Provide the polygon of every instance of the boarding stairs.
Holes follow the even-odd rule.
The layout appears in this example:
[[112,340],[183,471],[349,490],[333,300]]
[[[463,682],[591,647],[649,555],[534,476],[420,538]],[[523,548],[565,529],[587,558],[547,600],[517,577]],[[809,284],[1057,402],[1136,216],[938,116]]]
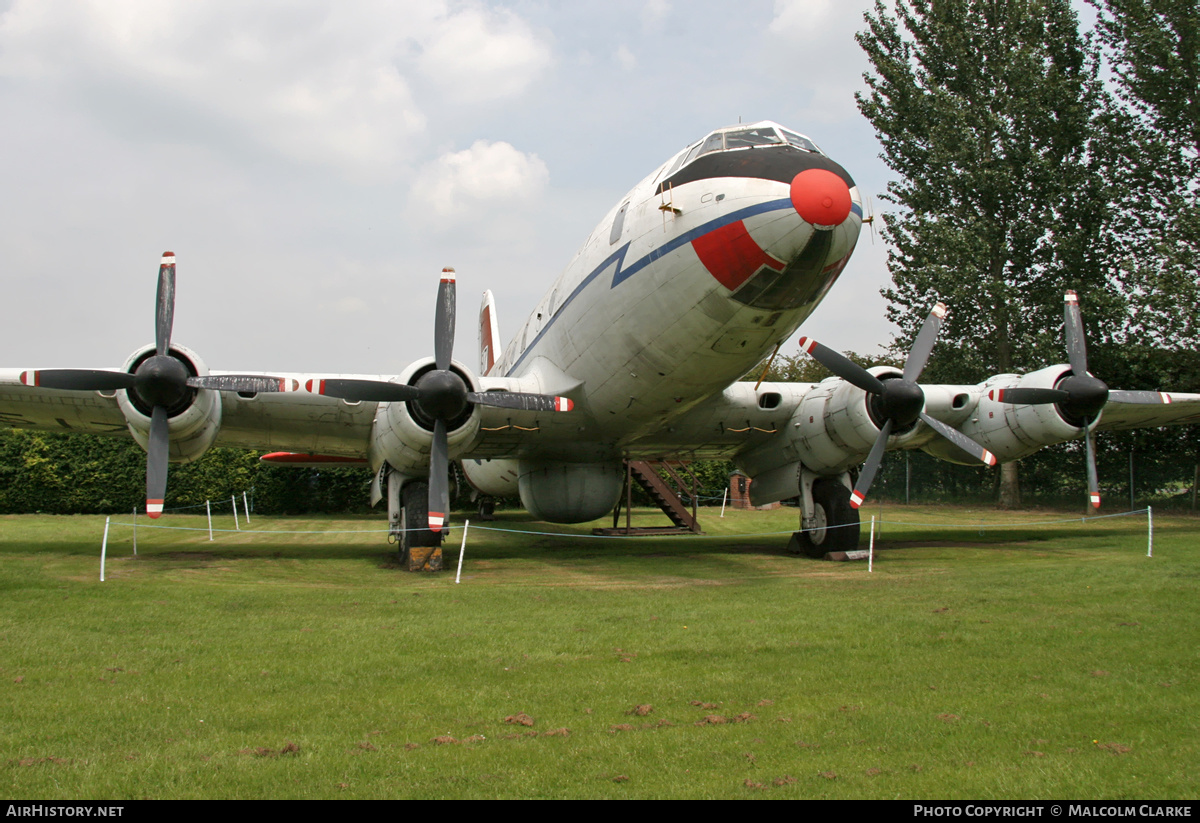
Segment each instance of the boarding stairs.
[[[698,481],[683,461],[651,460],[643,461],[625,460],[626,478],[622,495],[614,510],[613,527],[593,530],[597,534],[630,536],[634,535],[702,533],[698,523],[696,500]],[[638,484],[655,504],[671,521],[673,525],[656,527],[634,527],[631,523],[632,486]],[[620,525],[622,506],[625,512],[625,526]],[[685,495],[691,501],[689,506],[683,499]]]

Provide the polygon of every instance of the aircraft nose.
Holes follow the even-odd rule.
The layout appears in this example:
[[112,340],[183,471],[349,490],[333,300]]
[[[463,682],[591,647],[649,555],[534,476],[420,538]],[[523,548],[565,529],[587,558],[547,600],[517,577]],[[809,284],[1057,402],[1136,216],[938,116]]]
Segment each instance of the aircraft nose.
[[829,170],[818,168],[810,168],[796,174],[791,183],[790,196],[793,206],[802,219],[817,228],[828,229],[838,226],[849,216],[852,204],[849,188],[841,177]]

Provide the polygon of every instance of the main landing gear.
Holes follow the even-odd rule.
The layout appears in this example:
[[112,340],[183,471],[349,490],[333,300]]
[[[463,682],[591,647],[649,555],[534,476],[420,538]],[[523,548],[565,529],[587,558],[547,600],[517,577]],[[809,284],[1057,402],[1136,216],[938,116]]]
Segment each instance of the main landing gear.
[[790,552],[821,560],[828,552],[851,551],[858,549],[860,531],[860,520],[858,510],[850,506],[851,485],[847,474],[837,478],[816,476],[804,469],[801,478],[801,523],[803,531],[794,533],[789,545]]
[[402,566],[410,571],[439,571],[444,567],[441,545],[444,532],[434,532],[428,529],[428,482],[424,480],[405,480],[399,473],[390,472],[388,478],[389,538],[398,545],[398,558]]

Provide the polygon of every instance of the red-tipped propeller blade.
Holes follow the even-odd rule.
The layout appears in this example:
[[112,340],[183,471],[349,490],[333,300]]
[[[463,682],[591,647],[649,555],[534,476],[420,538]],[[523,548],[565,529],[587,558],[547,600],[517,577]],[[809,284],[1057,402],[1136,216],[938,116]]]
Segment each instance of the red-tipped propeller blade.
[[150,434],[147,452],[146,477],[146,509],[149,517],[158,518],[162,514],[167,482],[169,441],[168,418],[167,410],[161,406],[155,406],[152,411]]
[[431,452],[428,507],[428,524],[431,531],[440,532],[447,521],[449,504],[448,471],[448,453],[447,434],[445,421],[438,419],[435,423]]
[[169,352],[170,341],[172,332],[175,295],[175,256],[173,252],[168,251],[163,253],[160,265],[156,303],[156,354],[165,357]]

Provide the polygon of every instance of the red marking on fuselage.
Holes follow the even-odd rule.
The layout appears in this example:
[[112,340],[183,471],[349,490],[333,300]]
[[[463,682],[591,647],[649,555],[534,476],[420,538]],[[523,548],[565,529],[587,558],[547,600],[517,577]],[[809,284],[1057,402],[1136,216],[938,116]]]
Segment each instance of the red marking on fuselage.
[[285,465],[290,464],[309,464],[366,465],[368,460],[361,458],[301,453],[275,452],[260,456],[259,460],[268,463]]
[[743,221],[738,221],[708,233],[692,241],[692,245],[701,261],[712,275],[724,286],[732,291],[737,289],[765,266],[777,271],[782,271],[785,264],[765,252],[749,234]]
[[490,372],[495,362],[495,355],[492,349],[491,341],[493,337],[492,329],[491,306],[486,306],[483,310],[480,317],[480,340],[482,340],[484,361],[481,365],[483,366],[483,374],[486,375]]

